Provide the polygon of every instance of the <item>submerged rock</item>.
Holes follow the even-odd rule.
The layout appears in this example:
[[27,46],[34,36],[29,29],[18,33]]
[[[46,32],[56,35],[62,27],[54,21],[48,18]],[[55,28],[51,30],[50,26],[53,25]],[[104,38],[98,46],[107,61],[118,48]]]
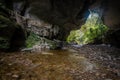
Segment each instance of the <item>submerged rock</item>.
[[32,50],[32,48],[25,48],[20,50],[23,52],[31,52]]
[[14,78],[18,78],[20,76],[15,74],[11,76]]

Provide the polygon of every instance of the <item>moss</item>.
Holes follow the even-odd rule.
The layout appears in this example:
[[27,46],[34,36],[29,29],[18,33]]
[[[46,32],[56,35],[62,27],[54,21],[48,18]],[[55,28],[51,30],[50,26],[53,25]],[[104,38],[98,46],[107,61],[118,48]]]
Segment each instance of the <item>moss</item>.
[[17,22],[14,22],[10,19],[4,16],[5,15],[0,15],[0,49],[4,49],[2,48],[7,49],[10,47],[10,43],[12,36],[13,38],[13,34],[14,34],[16,29],[21,27],[15,23]]
[[35,45],[42,45],[42,46],[46,45],[51,49],[57,49],[55,48],[59,47],[57,42],[53,41],[43,37],[41,37],[38,35],[32,32],[31,32],[29,36],[26,41],[26,46],[27,48],[31,48]]
[[28,48],[32,47],[37,43],[40,41],[40,37],[37,35],[31,32],[29,36],[26,41],[26,47]]
[[99,15],[100,14],[95,13],[91,13],[87,20],[85,24],[81,26],[82,27],[78,30],[74,30],[70,32],[70,34],[67,39],[67,42],[70,42],[68,43],[73,42],[79,44],[86,44],[95,42],[95,40],[102,40],[104,36],[104,34],[108,31],[108,27],[105,25],[103,23]]

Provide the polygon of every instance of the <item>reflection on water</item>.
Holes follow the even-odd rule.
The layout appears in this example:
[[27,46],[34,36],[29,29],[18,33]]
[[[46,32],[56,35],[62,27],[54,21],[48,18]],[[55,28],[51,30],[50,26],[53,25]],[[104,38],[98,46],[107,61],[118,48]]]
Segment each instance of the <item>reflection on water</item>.
[[[99,66],[98,66],[94,63],[92,63],[86,58],[82,55],[78,54],[78,52],[74,50],[70,49],[71,50],[53,50],[45,51],[41,53],[24,53],[18,52],[14,53],[0,54],[0,80],[99,80],[103,77],[99,74],[101,74],[101,72],[97,72],[100,70],[97,70]],[[104,76],[103,79],[105,78]]]

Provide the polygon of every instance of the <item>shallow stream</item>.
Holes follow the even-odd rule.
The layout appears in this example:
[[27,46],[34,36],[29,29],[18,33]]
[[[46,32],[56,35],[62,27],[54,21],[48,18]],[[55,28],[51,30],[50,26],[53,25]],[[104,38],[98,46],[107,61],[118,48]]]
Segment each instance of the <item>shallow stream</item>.
[[51,50],[35,53],[22,52],[8,53],[0,53],[0,80],[120,80],[112,75],[112,77],[110,72],[104,67],[103,67],[97,63],[91,61],[82,54],[81,54],[76,51],[72,49],[66,49],[64,50]]

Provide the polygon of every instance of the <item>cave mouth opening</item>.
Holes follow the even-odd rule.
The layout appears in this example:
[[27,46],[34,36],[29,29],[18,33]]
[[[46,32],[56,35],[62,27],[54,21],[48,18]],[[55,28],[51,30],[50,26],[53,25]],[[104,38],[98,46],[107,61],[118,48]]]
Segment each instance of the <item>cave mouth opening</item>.
[[76,30],[72,30],[67,38],[67,42],[70,43],[82,45],[84,44],[95,43],[104,43],[105,37],[106,32],[109,30],[107,26],[105,25],[104,24],[102,20],[102,12],[99,11],[101,10],[90,10],[89,9],[90,13],[84,25],[82,25],[80,29]]

